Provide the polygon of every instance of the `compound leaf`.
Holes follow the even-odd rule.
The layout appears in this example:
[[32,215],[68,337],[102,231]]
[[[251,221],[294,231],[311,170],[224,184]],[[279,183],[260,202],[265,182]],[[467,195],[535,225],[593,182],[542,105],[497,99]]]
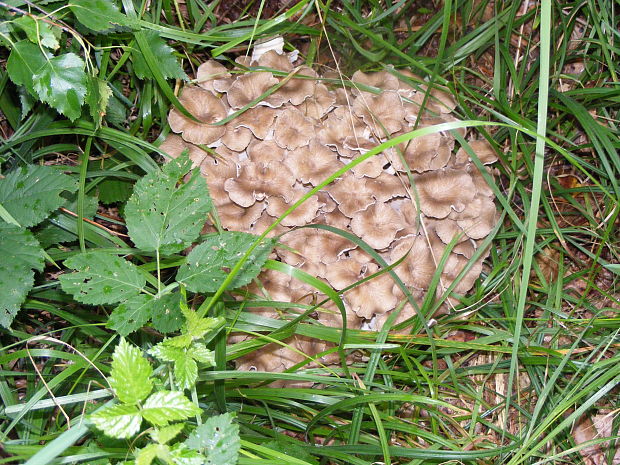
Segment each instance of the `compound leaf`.
[[[225,231],[221,233],[209,236],[200,244],[192,250],[188,256],[186,264],[180,267],[177,277],[177,281],[182,282],[191,292],[215,292],[225,280],[230,270],[239,260],[255,241],[257,236],[242,232]],[[238,288],[250,283],[253,278],[257,276],[268,258],[275,244],[275,239],[265,239],[259,246],[254,249],[232,281],[230,287],[231,289]]]
[[42,68],[51,54],[47,53],[44,54],[40,47],[27,40],[23,40],[13,44],[7,63],[7,71],[9,76],[14,83],[25,87],[33,96],[36,95],[34,87],[33,77],[36,73],[38,69]]
[[188,351],[188,355],[198,362],[212,367],[215,363],[215,357],[213,352],[207,348],[205,344],[201,343],[194,342],[191,346]]
[[229,412],[221,415],[211,417],[203,424],[197,427],[185,443],[190,449],[201,451],[206,455],[208,459],[206,463],[210,465],[236,465],[238,458],[238,454],[240,447],[239,428],[238,424],[233,423],[233,417]]
[[28,227],[33,226],[41,222],[53,211],[67,202],[60,194],[65,191],[74,192],[77,188],[77,183],[75,179],[60,172],[56,169],[49,166],[27,165],[9,172],[4,179],[0,179],[0,203],[21,226]]
[[205,181],[197,170],[193,171],[188,181],[177,187],[179,180],[190,170],[191,164],[187,154],[168,162],[161,171],[157,170],[146,175],[135,184],[134,191],[125,207],[126,221],[129,234],[136,247],[146,251],[158,251],[162,254],[171,254],[182,250],[191,244],[198,236],[205,222],[207,213],[211,210],[212,206]]
[[68,53],[48,59],[37,71],[33,77],[34,88],[39,98],[73,121],[81,115],[81,109],[87,90],[87,76],[84,70],[84,61],[77,55],[73,53]]
[[142,410],[142,414],[145,419],[156,426],[164,426],[173,421],[183,420],[200,413],[200,409],[193,403],[180,391],[160,391],[151,395],[145,402]]
[[115,390],[117,396],[121,402],[128,404],[134,404],[143,400],[151,393],[153,386],[150,377],[153,371],[151,365],[142,355],[141,350],[130,344],[123,338],[116,347],[113,356],[111,375],[109,379],[110,386]]
[[102,430],[107,436],[120,439],[130,437],[137,433],[140,427],[142,417],[137,406],[125,404],[118,404],[106,408],[91,415],[90,419],[98,429]]
[[131,333],[138,330],[146,324],[151,317],[153,302],[153,297],[146,294],[140,294],[130,298],[116,307],[110,316],[107,323],[107,327],[116,331],[122,336],[126,336]]
[[[144,30],[136,33],[143,36],[148,47],[152,54],[157,60],[157,68],[166,79],[188,79],[175,56],[174,51],[155,31],[148,31]],[[132,58],[134,66],[134,71],[137,77],[141,79],[153,78],[152,74],[143,53],[139,48],[132,51]]]
[[121,13],[116,5],[110,0],[74,0],[70,3],[69,7],[81,24],[94,31],[101,32],[111,32],[119,26],[126,26],[131,25],[131,20],[125,15]]
[[8,328],[11,324],[20,307],[34,283],[34,276],[33,269],[42,271],[44,263],[43,251],[31,232],[0,220],[0,326]]
[[139,294],[147,282],[136,266],[124,259],[104,252],[96,251],[90,251],[72,256],[64,262],[67,267],[78,271],[62,275],[59,279],[64,291],[73,295],[75,299],[82,303],[95,305],[104,304],[110,304],[126,300]]

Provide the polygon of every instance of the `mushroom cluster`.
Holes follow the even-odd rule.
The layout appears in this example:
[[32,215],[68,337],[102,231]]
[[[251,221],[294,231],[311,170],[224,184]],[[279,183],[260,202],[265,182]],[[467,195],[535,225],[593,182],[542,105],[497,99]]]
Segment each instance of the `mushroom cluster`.
[[[213,59],[198,67],[196,84],[184,87],[179,99],[196,121],[173,109],[168,116],[172,132],[160,147],[174,158],[186,148],[206,179],[223,228],[260,234],[295,202],[337,170],[384,141],[418,128],[456,120],[451,114],[456,102],[448,93],[434,89],[429,92],[421,79],[407,72],[354,73],[350,86],[331,88],[308,66],[294,68],[288,56],[271,50],[256,60],[238,59],[239,67],[231,72]],[[279,260],[322,279],[339,292],[381,269],[371,256],[340,235],[323,229],[297,227],[322,223],[355,234],[391,264],[403,260],[393,269],[417,298],[423,298],[448,243],[456,242],[445,262],[437,292],[444,292],[468,263],[483,240],[497,223],[493,193],[463,147],[455,151],[455,137],[449,132],[435,132],[397,145],[356,165],[285,217],[270,234],[282,234],[276,254]],[[387,272],[343,293],[349,328],[380,328],[389,314],[405,299],[401,291]],[[308,303],[322,300],[315,288],[281,273],[265,270],[248,290],[262,300]],[[281,371],[304,360],[302,354],[271,343],[262,350],[238,361],[238,368]],[[284,342],[299,351],[312,356],[328,349],[324,343],[300,336]],[[453,289],[457,294],[467,294],[482,271],[482,255]],[[496,161],[495,151],[485,139],[468,142],[484,165]],[[334,308],[319,308],[317,322],[332,327],[342,326],[341,314]],[[415,316],[415,309],[407,303],[399,313],[398,323]],[[253,310],[272,319],[281,317],[274,308]],[[247,106],[244,112],[222,125],[213,125]]]

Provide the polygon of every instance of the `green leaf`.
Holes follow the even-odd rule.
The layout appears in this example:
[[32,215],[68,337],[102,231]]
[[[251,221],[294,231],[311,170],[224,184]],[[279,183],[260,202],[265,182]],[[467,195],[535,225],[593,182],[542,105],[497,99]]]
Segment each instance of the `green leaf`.
[[96,186],[99,194],[99,200],[105,204],[110,204],[118,202],[125,202],[131,195],[133,186],[132,183],[113,179],[107,179]]
[[168,447],[160,444],[149,444],[141,449],[136,453],[136,458],[135,465],[150,465],[154,459],[160,457],[164,455],[168,455]]
[[620,276],[620,264],[608,264],[603,266],[606,268],[616,274],[619,274]]
[[164,444],[168,442],[178,435],[182,430],[184,426],[183,422],[175,424],[164,427],[158,429],[154,429],[151,433],[151,438],[155,441],[161,444]]
[[148,398],[143,405],[142,414],[145,419],[156,426],[164,426],[173,421],[184,420],[194,415],[198,414],[201,410],[194,404],[180,391],[161,391],[155,393]]
[[39,98],[73,121],[81,115],[81,109],[87,90],[87,76],[84,70],[84,61],[74,53],[68,53],[51,58],[36,72],[32,79],[35,90]]
[[56,169],[49,166],[27,165],[9,172],[4,179],[0,179],[0,203],[21,226],[28,227],[36,225],[45,219],[53,211],[67,202],[60,194],[65,191],[74,192],[77,188],[77,183],[75,179],[60,172]]
[[44,255],[43,251],[31,232],[0,220],[0,326],[8,328],[11,324],[20,307],[34,283],[34,276],[33,269],[41,271],[44,265]]
[[207,464],[220,465],[236,465],[238,458],[238,454],[240,447],[239,428],[238,424],[232,422],[234,417],[229,413],[211,417],[203,424],[198,427],[190,436],[185,443],[190,449],[203,451],[208,459]]
[[185,357],[185,352],[183,349],[169,344],[170,339],[166,339],[160,343],[156,345],[148,351],[149,354],[164,362],[174,362],[180,358]]
[[153,299],[152,316],[152,324],[155,329],[165,334],[178,330],[182,325],[185,320],[181,311],[179,303],[181,297],[179,293],[172,293]]
[[117,404],[104,409],[91,415],[90,420],[94,423],[96,427],[104,432],[108,436],[120,439],[131,437],[139,431],[142,418],[137,406],[124,404]]
[[170,451],[170,455],[172,462],[176,465],[203,465],[207,462],[206,457],[198,452],[190,449],[182,443],[177,443],[172,447]]
[[212,207],[205,180],[200,175],[198,171],[194,170],[189,180],[177,188],[177,183],[190,170],[191,162],[186,154],[167,163],[161,171],[157,170],[146,175],[135,184],[134,191],[126,205],[125,211],[127,227],[132,240],[137,247],[145,251],[159,251],[163,254],[169,254],[181,251],[197,238],[206,220],[206,216]]
[[198,368],[195,360],[188,355],[181,357],[176,360],[174,364],[174,375],[176,382],[180,389],[184,390],[187,389],[191,389],[195,384],[198,377]]
[[101,32],[110,32],[119,26],[126,26],[131,25],[131,20],[119,11],[118,7],[110,0],[73,0],[68,6],[81,24],[94,31]]
[[[215,292],[226,278],[230,270],[256,240],[257,236],[242,232],[226,231],[207,237],[204,242],[193,249],[188,256],[186,264],[180,267],[176,280],[182,283],[192,292]],[[257,276],[268,258],[275,244],[275,239],[265,239],[263,243],[255,248],[231,283],[231,288],[238,288],[250,283],[253,278]]]
[[50,25],[49,23],[32,16],[21,16],[14,21],[20,28],[24,30],[29,40],[38,45],[39,43],[45,47],[55,50],[59,47],[60,28]]
[[37,71],[45,65],[47,61],[52,55],[48,53],[44,53],[41,48],[27,40],[23,40],[13,44],[13,46],[7,62],[7,71],[9,76],[14,83],[25,87],[32,95],[36,95],[33,79]]
[[130,298],[116,307],[110,316],[106,325],[107,327],[116,331],[122,336],[126,336],[142,327],[147,323],[151,316],[153,301],[153,297],[145,294],[140,294]]
[[194,342],[191,346],[188,351],[188,355],[198,362],[206,365],[211,366],[215,365],[215,356],[212,350],[207,349],[206,345],[202,343]]
[[[160,37],[156,31],[150,31],[144,30],[135,34],[143,36],[150,51],[157,61],[156,65],[165,79],[187,79],[187,76],[179,64],[174,54],[174,49],[168,46],[164,40]],[[134,71],[137,77],[141,79],[153,79],[153,76],[145,59],[144,55],[140,49],[134,49],[132,52],[132,58],[134,66]]]
[[[77,240],[77,231],[73,232],[67,230],[57,225],[58,221],[64,223],[63,213],[58,211],[54,213],[45,221],[44,226],[35,233],[36,236],[44,249],[54,244],[72,242]],[[84,199],[84,218],[93,219],[97,211],[98,205],[98,199],[90,195],[86,195]],[[68,197],[67,203],[63,206],[68,210],[75,213],[77,212],[77,194],[63,197]]]
[[63,290],[73,295],[75,299],[82,303],[95,305],[116,303],[137,296],[145,285],[147,281],[135,265],[122,258],[99,251],[91,251],[75,255],[64,261],[66,267],[78,270],[75,272],[62,275],[59,279]]
[[85,100],[89,107],[89,112],[95,124],[96,129],[100,127],[102,119],[105,116],[108,103],[112,92],[107,83],[107,82],[95,76],[88,76],[87,81],[87,92]]
[[150,377],[153,371],[151,365],[142,355],[141,350],[129,343],[124,339],[121,339],[114,352],[113,357],[111,375],[109,379],[110,384],[120,401],[127,404],[134,404],[143,400],[151,393],[153,386]]
[[165,344],[170,347],[181,348],[185,348],[190,346],[192,341],[192,336],[189,334],[182,334],[172,338],[165,339]]
[[225,322],[224,317],[208,318],[201,318],[193,311],[188,312],[184,312],[187,321],[185,327],[185,332],[193,339],[199,339],[208,333],[222,326]]

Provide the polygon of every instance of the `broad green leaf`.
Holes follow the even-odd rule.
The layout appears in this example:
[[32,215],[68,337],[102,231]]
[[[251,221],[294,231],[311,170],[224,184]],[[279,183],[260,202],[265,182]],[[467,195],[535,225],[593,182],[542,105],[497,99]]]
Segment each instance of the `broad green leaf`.
[[41,271],[44,265],[44,259],[43,250],[30,231],[24,228],[20,228],[0,220],[0,326],[8,328],[11,324],[20,307],[34,283],[34,276],[33,269]]
[[60,47],[58,40],[61,31],[58,27],[50,25],[49,23],[32,16],[21,16],[14,21],[20,28],[24,30],[29,40],[35,44],[39,44],[39,42],[45,47],[55,50]]
[[[145,30],[135,33],[144,37],[152,54],[157,60],[156,65],[166,79],[187,79],[187,76],[183,70],[174,54],[174,49],[168,46],[164,40],[160,37],[156,31],[150,31]],[[153,76],[142,52],[139,48],[135,48],[132,52],[132,59],[136,76],[141,79],[153,79]]]
[[90,251],[85,253],[77,254],[64,261],[66,267],[78,270],[73,273],[68,273],[60,276],[59,280],[64,291],[73,295],[76,300],[83,303],[95,305],[116,303],[138,295],[145,285],[147,281],[135,265],[122,258],[99,251]]
[[184,427],[184,423],[178,423],[171,425],[157,429],[154,429],[150,434],[152,439],[160,444],[164,444],[170,441],[180,433]]
[[118,7],[110,0],[73,0],[68,6],[81,24],[90,29],[99,32],[110,32],[119,26],[127,26],[131,24],[130,19],[119,11]]
[[127,110],[123,103],[116,97],[112,95],[108,102],[106,109],[105,120],[110,123],[117,126],[123,126],[127,119]]
[[153,326],[156,330],[165,334],[178,330],[182,325],[185,320],[181,311],[179,303],[181,297],[179,293],[172,293],[153,299],[152,316],[152,322]]
[[156,345],[148,351],[149,354],[164,362],[174,362],[180,358],[185,357],[185,349],[177,347],[169,344],[170,339],[166,339],[160,343]]
[[87,81],[87,92],[85,100],[89,107],[89,112],[95,124],[96,129],[100,127],[102,119],[105,116],[108,103],[112,92],[107,83],[107,82],[95,76],[88,76]]
[[220,465],[236,465],[238,458],[238,454],[240,447],[239,428],[238,424],[232,422],[234,417],[229,413],[211,417],[203,424],[197,427],[185,443],[190,449],[202,451],[208,458],[207,464]]
[[176,443],[170,450],[170,455],[172,462],[176,465],[203,465],[206,463],[208,463],[206,457],[198,452],[190,449],[182,443]]
[[146,400],[143,406],[142,414],[145,419],[156,426],[164,426],[171,422],[175,421],[184,420],[194,415],[198,414],[201,410],[194,404],[180,391],[161,391],[153,394]]
[[215,357],[213,351],[207,349],[206,345],[202,343],[194,342],[191,346],[187,351],[188,355],[198,362],[212,367],[215,363]]
[[7,71],[11,79],[15,84],[23,86],[33,95],[37,95],[34,86],[33,78],[38,70],[43,67],[52,55],[46,52],[45,55],[40,47],[27,40],[23,40],[13,44],[7,63]]
[[153,371],[151,365],[142,355],[140,349],[132,345],[122,338],[116,347],[113,356],[111,375],[109,379],[109,383],[114,390],[120,401],[127,404],[134,404],[143,400],[151,393],[153,385],[150,377]]
[[[186,264],[180,267],[177,277],[177,281],[182,282],[191,292],[215,292],[226,278],[230,270],[239,260],[258,237],[249,233],[225,231],[219,234],[215,234],[208,237],[189,253]],[[260,272],[275,244],[275,239],[265,239],[263,243],[255,248],[231,283],[231,288],[235,289],[250,283]]]
[[91,415],[90,420],[94,423],[96,427],[104,432],[108,436],[120,439],[131,437],[139,431],[142,418],[137,406],[124,404],[118,404],[106,408]]
[[196,361],[187,354],[185,357],[181,357],[176,360],[174,364],[174,375],[177,385],[183,390],[192,388],[195,384],[198,377],[198,369]]
[[99,200],[105,204],[110,204],[118,202],[124,202],[131,196],[133,184],[129,182],[112,179],[107,179],[96,186],[99,194]]
[[116,331],[122,336],[126,336],[144,326],[150,320],[153,303],[153,297],[145,294],[140,294],[130,298],[116,307],[110,316],[106,325],[107,327]]
[[125,208],[126,221],[129,234],[136,247],[146,251],[158,251],[162,254],[171,254],[182,250],[191,244],[198,236],[206,220],[206,216],[212,206],[206,183],[197,170],[193,171],[189,180],[177,187],[177,183],[190,170],[191,162],[186,154],[165,164],[161,171],[157,170],[146,175],[135,184],[134,191]]
[[79,56],[73,53],[68,53],[48,59],[42,67],[38,69],[33,78],[34,89],[41,100],[45,102],[73,121],[81,115],[81,108],[86,94],[87,76],[84,70],[84,62]]
[[49,166],[29,165],[15,169],[8,173],[4,179],[0,179],[0,203],[13,217],[21,226],[28,227],[36,225],[49,216],[51,212],[63,205],[66,201],[60,194],[66,191],[73,192],[77,189],[77,183],[75,179]]

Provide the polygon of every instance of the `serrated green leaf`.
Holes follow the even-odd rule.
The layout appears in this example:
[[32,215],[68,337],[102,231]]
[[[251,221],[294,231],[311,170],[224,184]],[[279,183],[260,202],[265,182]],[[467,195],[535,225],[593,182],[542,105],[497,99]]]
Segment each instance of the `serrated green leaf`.
[[151,365],[142,355],[141,350],[129,343],[124,339],[121,339],[114,352],[113,357],[111,375],[109,379],[110,384],[120,401],[127,404],[134,404],[143,400],[151,393],[153,385],[150,377],[153,371]]
[[184,390],[187,389],[191,389],[195,384],[198,377],[198,368],[195,360],[193,360],[188,354],[187,356],[178,358],[174,364],[174,375],[176,382],[180,389]]
[[34,276],[33,269],[42,271],[44,263],[44,252],[30,231],[4,222],[0,219],[0,326],[8,328],[11,324],[20,307],[34,283]]
[[[186,264],[181,266],[177,275],[177,280],[185,285],[191,292],[215,292],[226,278],[230,270],[239,260],[257,238],[257,236],[242,232],[225,231],[210,236],[192,250],[188,256]],[[260,272],[275,244],[275,240],[266,238],[262,244],[256,247],[230,285],[232,290],[250,283]]]
[[180,391],[161,391],[153,394],[146,400],[143,406],[142,413],[143,417],[152,424],[156,426],[164,426],[171,422],[175,421],[184,420],[194,415],[198,414],[201,410],[194,404]]
[[27,40],[23,40],[13,44],[7,63],[7,71],[11,79],[15,84],[23,86],[35,97],[37,94],[34,88],[34,83],[33,78],[38,70],[41,69],[52,55],[48,53],[44,53],[41,48]]
[[151,433],[151,438],[155,441],[161,444],[165,444],[175,437],[183,430],[184,424],[180,423],[175,424],[164,427],[158,429],[154,429]]
[[183,443],[177,443],[171,448],[170,453],[170,457],[172,461],[175,465],[204,465],[206,462],[206,457],[198,452],[190,449],[186,447]]
[[118,404],[106,408],[91,415],[90,420],[94,423],[96,427],[102,431],[108,436],[120,439],[131,437],[139,431],[142,418],[137,406],[124,404]]
[[196,428],[196,429],[185,442],[188,447],[194,450],[203,451],[208,459],[207,464],[220,465],[236,465],[238,458],[238,454],[240,447],[239,428],[238,424],[232,422],[234,417],[229,413],[211,417],[203,424]]
[[199,318],[195,312],[191,311],[192,312],[184,312],[187,321],[185,327],[185,332],[194,339],[200,339],[206,334],[222,326],[225,321],[223,317],[210,318]]
[[84,101],[87,90],[87,76],[84,70],[84,62],[79,56],[73,53],[68,53],[48,59],[42,67],[38,69],[33,77],[34,90],[42,101],[47,103],[69,119],[73,121],[81,115],[81,107]]
[[213,366],[215,363],[215,356],[212,350],[207,349],[206,345],[202,343],[194,342],[191,346],[187,351],[188,355],[198,362],[204,364],[208,366]]
[[123,126],[127,119],[127,111],[125,105],[116,97],[113,94],[109,101],[106,110],[105,120],[109,123],[118,126]]
[[29,40],[35,44],[39,44],[39,42],[45,47],[55,50],[60,47],[59,46],[58,38],[60,37],[60,29],[36,17],[30,16],[22,16],[14,21],[22,30],[24,30]]
[[58,278],[64,291],[71,294],[80,302],[93,305],[117,303],[138,295],[146,283],[146,279],[133,264],[122,258],[99,251],[90,251],[85,253],[77,254],[64,261],[65,265],[78,271],[62,275]]
[[77,181],[73,178],[60,172],[52,167],[35,165],[27,165],[9,172],[4,179],[0,179],[0,203],[21,226],[28,227],[33,226],[41,222],[53,211],[67,202],[60,194],[66,191],[73,192],[77,189]]
[[121,13],[116,5],[110,0],[74,0],[70,3],[69,7],[81,24],[94,31],[101,32],[111,32],[119,26],[128,26],[132,24],[131,20],[125,15]]
[[[166,79],[187,79],[187,76],[183,70],[174,54],[174,49],[168,46],[164,40],[160,37],[156,31],[151,31],[143,30],[136,34],[144,37],[152,54],[157,60],[157,67]],[[132,51],[132,59],[136,76],[141,79],[153,79],[153,76],[145,59],[143,52],[137,48]]]
[[146,175],[135,184],[133,193],[125,207],[126,222],[129,234],[136,247],[146,251],[158,251],[162,254],[169,254],[181,251],[197,238],[206,220],[206,216],[212,206],[204,178],[195,169],[187,182],[177,187],[177,182],[190,170],[191,162],[186,154],[166,164],[161,171],[157,170]]
[[164,362],[174,362],[180,358],[185,357],[185,352],[182,348],[167,344],[170,339],[166,339],[160,343],[156,345],[148,351],[149,354]]
[[177,293],[170,293],[155,299],[154,298],[152,310],[152,322],[153,326],[156,330],[165,334],[178,330],[182,325],[185,320],[179,306],[181,296]]
[[112,92],[107,83],[107,82],[95,76],[88,76],[87,81],[87,92],[85,100],[89,107],[89,112],[95,124],[96,129],[100,127],[102,119],[105,115],[107,106]]
[[107,327],[116,331],[122,336],[126,336],[142,327],[147,323],[151,316],[153,301],[153,297],[145,294],[140,294],[130,298],[116,307],[110,316],[106,325]]
[[105,204],[110,204],[118,202],[125,202],[131,195],[133,187],[132,183],[113,179],[107,179],[96,186],[99,194],[99,200]]
[[182,334],[172,338],[165,339],[165,344],[171,347],[180,348],[184,348],[189,347],[192,341],[192,336],[188,334]]
[[162,448],[168,453],[168,447],[160,444],[149,444],[141,449],[136,453],[136,465],[150,465],[154,459],[160,457],[162,454]]

